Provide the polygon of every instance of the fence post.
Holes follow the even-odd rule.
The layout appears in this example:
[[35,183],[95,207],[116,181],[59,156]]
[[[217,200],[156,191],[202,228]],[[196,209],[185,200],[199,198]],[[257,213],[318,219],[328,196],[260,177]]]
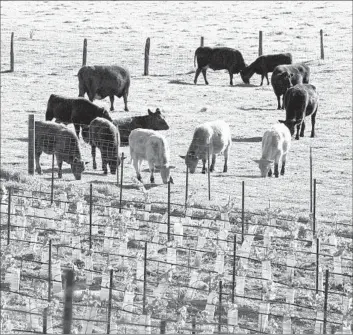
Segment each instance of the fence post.
[[34,152],[35,140],[34,135],[35,137],[35,129],[34,114],[30,114],[28,117],[28,174],[33,175],[34,173]]
[[328,298],[328,294],[329,276],[329,271],[327,268],[325,278],[325,288],[324,305],[324,316],[323,329],[323,333],[326,334],[327,334],[326,327],[327,329],[327,312]]
[[71,332],[72,316],[72,308],[73,288],[73,281],[74,275],[73,270],[69,270],[66,275],[65,299],[64,302],[64,311],[63,330],[63,334],[70,334]]
[[121,156],[121,169],[120,186],[120,190],[119,207],[119,213],[121,213],[122,209],[122,198],[123,182],[123,174],[124,158],[124,153],[122,153]]
[[320,246],[320,242],[318,238],[316,240],[316,294],[318,293],[319,279],[319,258]]
[[204,38],[202,35],[200,41],[200,46],[203,47],[204,45]]
[[219,307],[218,324],[218,332],[221,333],[221,319],[222,315],[221,311],[222,307],[222,281],[220,281],[219,284]]
[[8,228],[7,241],[7,245],[11,244],[10,243],[10,239],[11,223],[11,196],[12,190],[13,189],[9,188],[8,195]]
[[49,249],[48,266],[48,302],[52,301],[51,300],[51,288],[52,270],[51,258],[52,256],[52,241],[50,238],[49,243]]
[[144,259],[144,275],[143,292],[143,315],[146,315],[146,306],[147,282],[147,241],[145,242]]
[[170,184],[170,180],[168,180],[168,193],[167,200],[168,198],[167,208],[167,212],[168,216],[167,221],[167,233],[168,241],[172,240],[170,238],[170,191],[171,193]]
[[207,166],[208,178],[208,199],[211,200],[211,193],[210,176],[210,153],[209,151],[210,149],[208,145],[208,156],[207,160],[208,168]]
[[160,334],[165,334],[166,328],[166,322],[165,320],[161,320],[160,327]]
[[10,54],[10,72],[14,72],[14,32],[11,33],[11,37]]
[[233,266],[232,283],[232,302],[234,305],[235,291],[235,287],[236,269],[236,234],[234,234],[234,238],[233,253]]
[[188,192],[188,184],[189,170],[187,166],[186,169],[186,180],[185,195],[185,211],[187,208]]
[[112,295],[113,277],[113,269],[111,269],[110,272],[110,280],[109,293],[108,310],[108,317],[107,330],[107,334],[110,334],[110,328],[111,318],[112,300]]
[[313,187],[314,185],[313,194],[313,235],[315,235],[316,231],[316,179],[314,179],[314,183]]
[[87,57],[87,40],[85,37],[83,45],[83,57],[82,66],[85,66],[86,65]]
[[92,248],[92,221],[93,203],[92,195],[93,193],[92,188],[92,184],[90,184],[90,195],[89,216],[89,246],[91,250]]
[[196,318],[194,317],[192,317],[192,334],[196,334],[196,330],[195,332],[196,328]]
[[321,59],[324,59],[324,53],[323,38],[323,31],[324,30],[320,29],[320,43],[321,55]]
[[263,39],[262,31],[259,31],[259,47],[258,54],[260,57],[263,53],[263,49],[262,45]]
[[309,158],[310,162],[310,213],[312,213],[312,200],[313,196],[312,191],[312,182],[313,184],[312,177],[312,147],[310,147],[310,154]]
[[54,187],[54,153],[53,151],[52,158],[52,169],[51,184],[51,204],[53,204],[54,190],[53,191]]
[[244,213],[245,207],[244,209],[245,205],[245,183],[246,182],[242,181],[242,244],[244,241],[244,226],[245,222],[244,222],[245,220]]
[[149,36],[146,40],[145,49],[145,53],[144,70],[144,74],[145,76],[149,75],[149,61],[150,45],[150,39]]
[[42,328],[43,334],[47,334],[47,321],[48,307],[46,307],[45,309],[44,307],[43,314],[43,326]]

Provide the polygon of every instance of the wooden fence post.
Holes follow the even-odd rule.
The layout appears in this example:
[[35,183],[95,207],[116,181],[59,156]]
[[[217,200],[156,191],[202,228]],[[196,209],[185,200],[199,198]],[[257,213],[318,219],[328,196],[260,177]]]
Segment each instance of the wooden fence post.
[[12,190],[13,189],[9,188],[8,195],[8,226],[7,241],[7,245],[11,244],[10,243],[10,239],[11,225],[11,196]]
[[204,38],[202,35],[200,41],[200,46],[203,47],[204,45]]
[[259,31],[259,47],[258,54],[260,57],[263,53],[263,49],[262,45],[263,39],[262,31]]
[[85,37],[83,47],[83,57],[82,66],[85,66],[86,65],[87,57],[87,40]]
[[167,222],[167,236],[169,242],[171,240],[170,233],[170,208],[171,210],[170,202],[170,198],[171,188],[170,183],[171,185],[170,179],[167,184],[168,186],[168,190],[167,188],[168,193],[167,198],[167,215],[168,213]]
[[313,201],[312,186],[313,181],[312,178],[312,147],[310,147],[310,158],[309,156],[310,162],[310,213],[312,213],[312,199]]
[[51,204],[53,204],[54,192],[54,153],[53,151],[52,158],[52,169],[51,184]]
[[11,35],[11,39],[10,56],[10,72],[14,72],[14,32],[12,32]]
[[120,184],[120,188],[119,205],[119,213],[123,212],[122,211],[122,200],[123,184],[123,172],[124,162],[125,156],[124,158],[124,154],[122,151],[121,158],[121,169]]
[[245,211],[244,213],[245,209],[245,183],[246,182],[242,181],[242,244],[244,241],[244,234],[245,218]]
[[166,330],[166,322],[165,320],[161,320],[160,325],[160,334],[165,334]]
[[146,40],[145,49],[145,54],[144,71],[144,75],[149,75],[149,60],[150,44],[150,40],[149,36]]
[[[89,248],[92,249],[92,223],[93,205],[93,201],[92,196],[93,192],[92,187],[92,182],[90,185],[90,195],[89,204],[90,202],[89,211]],[[79,214],[81,214],[80,212]]]
[[70,334],[71,332],[72,316],[72,308],[73,292],[73,288],[74,274],[73,270],[69,270],[66,275],[66,281],[65,294],[64,307],[63,328],[63,334]]
[[320,33],[320,43],[321,55],[321,59],[324,59],[324,53],[323,38],[323,31],[321,28]]
[[35,129],[34,114],[30,114],[28,117],[28,173],[31,175],[35,174],[34,173],[34,149],[35,137],[34,139],[35,133]]

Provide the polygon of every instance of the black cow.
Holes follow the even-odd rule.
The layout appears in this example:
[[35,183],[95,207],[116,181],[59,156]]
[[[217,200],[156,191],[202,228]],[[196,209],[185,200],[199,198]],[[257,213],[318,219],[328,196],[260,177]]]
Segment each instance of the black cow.
[[312,126],[311,137],[315,137],[315,120],[317,112],[318,106],[318,95],[316,91],[316,86],[309,84],[297,84],[287,90],[284,98],[284,102],[286,111],[286,120],[279,120],[279,122],[284,123],[289,129],[292,136],[295,130],[295,126],[297,126],[297,133],[295,139],[299,141],[299,133],[301,138],[304,136],[305,124],[304,120],[306,116],[311,116]]
[[210,84],[207,82],[206,73],[208,67],[214,70],[219,70],[224,69],[228,70],[230,78],[230,85],[233,85],[233,75],[238,73],[246,67],[242,54],[237,50],[231,48],[223,47],[216,48],[204,47],[200,47],[196,49],[194,59],[194,64],[196,67],[195,61],[197,57],[198,68],[197,68],[194,80],[195,85],[197,83],[197,79],[202,70],[202,72],[206,85]]
[[85,141],[88,139],[88,127],[92,120],[98,117],[102,117],[110,121],[112,121],[108,111],[83,98],[67,98],[59,95],[51,94],[47,106],[46,117],[46,121],[49,121],[55,118],[57,122],[61,122],[65,124],[74,123],[75,130],[78,138],[80,131],[80,127],[82,127],[82,135]]
[[79,87],[79,97],[84,97],[86,92],[91,103],[95,99],[103,99],[109,95],[111,105],[110,111],[114,111],[114,95],[119,98],[123,97],[125,106],[124,110],[128,112],[127,99],[129,93],[130,81],[130,74],[127,69],[119,66],[84,66],[78,71]]
[[154,113],[148,108],[148,114],[141,116],[127,117],[113,120],[114,125],[119,128],[121,143],[122,146],[126,146],[129,144],[128,141],[129,136],[132,130],[139,128],[155,130],[168,130],[169,127],[162,113],[158,107]]
[[292,55],[289,53],[282,53],[284,54],[279,54],[263,55],[259,57],[252,63],[240,72],[243,82],[249,84],[250,80],[254,73],[261,75],[261,81],[260,86],[262,86],[264,77],[266,77],[269,86],[268,72],[273,72],[275,68],[279,65],[286,64],[292,64]]
[[42,173],[40,162],[40,157],[43,152],[51,155],[55,153],[58,167],[58,178],[62,178],[62,165],[63,161],[71,165],[72,172],[77,180],[81,180],[81,175],[85,168],[84,163],[81,159],[81,154],[77,136],[75,134],[72,130],[63,125],[52,122],[42,121],[35,121],[35,152],[36,172],[40,174]]
[[282,101],[283,99],[282,109],[284,109],[284,95],[289,87],[293,86],[297,84],[305,83],[309,83],[310,72],[310,68],[305,64],[301,63],[290,65],[280,65],[275,68],[271,77],[271,83],[273,87],[274,93],[276,94],[278,102],[278,108],[276,109],[281,109],[280,98],[282,94],[283,96]]
[[100,149],[102,161],[102,167],[104,174],[108,174],[107,167],[108,164],[110,168],[111,174],[115,174],[117,168],[120,164],[119,152],[120,140],[119,130],[109,121],[105,119],[98,117],[91,122],[89,128],[89,142],[91,146],[91,150],[93,161],[93,169],[97,169],[96,158],[96,146]]

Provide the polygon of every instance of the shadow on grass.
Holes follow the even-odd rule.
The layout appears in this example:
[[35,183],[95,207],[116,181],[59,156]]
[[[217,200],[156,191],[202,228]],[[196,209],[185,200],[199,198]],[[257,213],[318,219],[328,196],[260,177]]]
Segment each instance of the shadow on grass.
[[232,142],[240,142],[249,143],[260,142],[262,141],[262,137],[252,137],[248,138],[232,138]]
[[238,107],[239,110],[248,111],[276,111],[278,110],[274,107],[275,108],[266,108],[250,107],[249,108],[243,107]]
[[1,71],[0,73],[11,73],[15,71],[10,70],[3,70],[5,71]]
[[13,140],[22,142],[26,142],[27,143],[28,142],[28,138],[13,138]]
[[262,178],[261,175],[257,174],[259,175],[237,175],[234,177],[241,178]]
[[167,83],[169,84],[173,84],[184,85],[197,86],[192,82],[193,83],[189,82],[186,82],[179,80],[171,80]]

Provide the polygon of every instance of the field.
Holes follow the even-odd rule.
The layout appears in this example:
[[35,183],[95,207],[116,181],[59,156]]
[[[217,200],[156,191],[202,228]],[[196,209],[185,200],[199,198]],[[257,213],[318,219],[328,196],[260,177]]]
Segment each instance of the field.
[[[313,158],[313,176],[317,181],[316,212],[319,231],[328,229],[324,222],[351,223],[352,201],[352,2],[109,2],[9,2],[1,2],[1,71],[9,70],[10,33],[15,33],[15,72],[1,74],[1,169],[4,174],[18,173],[23,176],[27,174],[27,116],[33,112],[36,120],[43,120],[49,95],[53,93],[74,97],[78,95],[78,81],[76,75],[82,63],[83,38],[88,40],[87,64],[120,64],[128,67],[132,75],[129,103],[130,112],[124,112],[122,100],[116,99],[112,117],[146,114],[147,109],[163,108],[170,129],[163,132],[170,143],[174,184],[171,189],[171,202],[181,204],[185,201],[185,165],[179,155],[185,155],[196,124],[215,119],[222,119],[229,123],[232,131],[232,144],[228,173],[222,173],[223,157],[218,158],[215,171],[211,176],[211,202],[207,197],[207,176],[201,174],[200,163],[195,174],[189,176],[189,190],[196,204],[206,207],[226,204],[230,195],[238,210],[241,206],[242,182],[245,181],[245,207],[247,211],[261,212],[270,207],[285,215],[309,217],[310,194],[309,151],[312,146]],[[261,138],[265,130],[285,116],[285,112],[277,110],[277,102],[271,86],[259,86],[260,77],[254,74],[249,85],[243,84],[239,75],[235,75],[233,88],[229,86],[229,75],[224,71],[207,71],[210,85],[206,86],[201,75],[197,85],[193,85],[194,73],[194,51],[200,44],[200,37],[204,36],[206,46],[229,46],[241,51],[248,65],[258,57],[258,33],[263,30],[263,53],[292,52],[294,62],[307,61],[311,69],[311,83],[315,85],[319,94],[319,107],[316,123],[316,138],[309,138],[311,123],[308,118],[305,136],[298,141],[293,139],[284,177],[262,179],[257,165],[252,161],[261,157]],[[102,193],[118,194],[115,175],[103,176],[100,170],[94,171],[90,162],[81,181],[75,181],[66,164],[62,180],[55,179],[55,191],[67,188],[89,191],[89,184]],[[125,160],[123,195],[124,200],[143,197],[135,178],[135,170]],[[142,176],[150,193],[151,201],[167,201],[167,186],[162,184],[160,176],[156,175],[156,185],[149,185],[149,174],[146,168]],[[43,155],[41,160],[44,174],[28,178],[28,188],[42,184],[44,189],[50,185],[51,158]],[[147,36],[151,38],[150,75],[143,77],[144,49]],[[320,59],[320,28],[324,33],[324,59]],[[89,146],[82,141],[84,160],[91,161]],[[109,109],[109,99],[94,102]],[[129,151],[126,146],[122,151],[129,158]]]

